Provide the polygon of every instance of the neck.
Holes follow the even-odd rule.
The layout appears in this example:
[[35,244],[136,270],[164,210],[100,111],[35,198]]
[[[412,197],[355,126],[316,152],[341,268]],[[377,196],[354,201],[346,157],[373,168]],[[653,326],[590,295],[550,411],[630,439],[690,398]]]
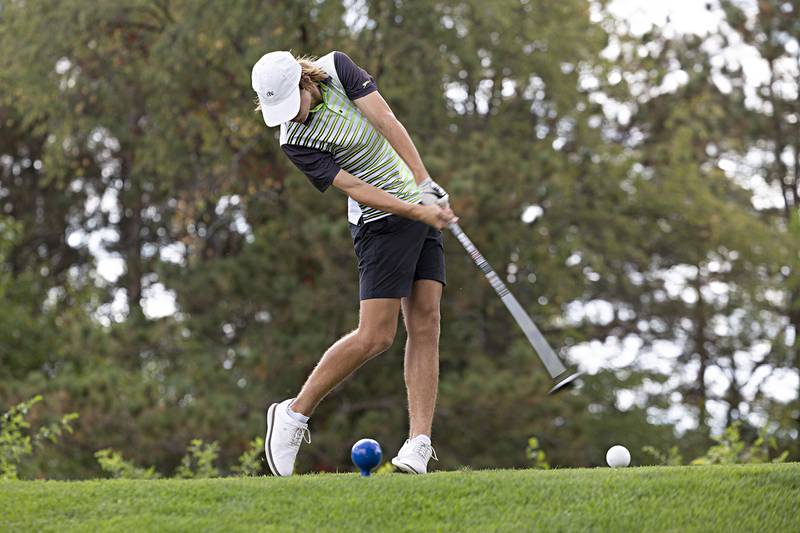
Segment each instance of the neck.
[[308,90],[311,95],[311,102],[310,106],[313,110],[313,108],[317,105],[323,101],[322,94],[318,85],[316,83]]

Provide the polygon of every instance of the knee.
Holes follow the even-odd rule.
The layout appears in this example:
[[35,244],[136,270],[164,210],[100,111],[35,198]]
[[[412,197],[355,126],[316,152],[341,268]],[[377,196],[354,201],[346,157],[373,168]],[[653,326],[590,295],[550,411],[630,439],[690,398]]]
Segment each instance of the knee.
[[413,315],[406,318],[406,327],[410,336],[419,337],[438,337],[440,329],[440,314],[438,306],[432,306],[428,308],[424,307],[415,309]]
[[394,342],[395,334],[395,330],[380,330],[382,331],[366,332],[359,332],[362,341],[367,347],[366,351],[369,357],[375,356],[388,350]]

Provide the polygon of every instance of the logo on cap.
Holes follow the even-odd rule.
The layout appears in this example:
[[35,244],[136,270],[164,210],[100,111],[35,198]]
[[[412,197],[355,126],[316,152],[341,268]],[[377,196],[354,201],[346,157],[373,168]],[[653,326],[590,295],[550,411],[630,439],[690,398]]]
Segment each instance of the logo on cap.
[[274,96],[274,92],[272,91],[267,91],[265,96],[269,97]]

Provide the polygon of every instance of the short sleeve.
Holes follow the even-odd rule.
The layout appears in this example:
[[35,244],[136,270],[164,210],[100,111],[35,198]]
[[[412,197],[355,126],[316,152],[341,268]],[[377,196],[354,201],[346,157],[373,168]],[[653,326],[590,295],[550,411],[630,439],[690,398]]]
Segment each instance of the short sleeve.
[[295,166],[304,173],[315,187],[322,193],[329,187],[340,170],[340,168],[335,162],[333,156],[330,152],[294,145],[285,144],[281,147]]
[[367,95],[377,90],[377,86],[372,76],[363,69],[354,63],[351,58],[344,53],[338,51],[334,53],[334,67],[349,99],[354,100]]

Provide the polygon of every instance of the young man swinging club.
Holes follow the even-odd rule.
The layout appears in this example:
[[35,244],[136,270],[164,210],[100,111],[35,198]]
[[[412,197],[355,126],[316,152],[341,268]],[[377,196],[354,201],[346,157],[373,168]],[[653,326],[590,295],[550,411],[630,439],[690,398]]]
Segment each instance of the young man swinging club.
[[252,82],[264,120],[269,127],[280,125],[280,144],[284,152],[320,192],[332,185],[348,195],[348,218],[358,261],[360,296],[359,328],[336,341],[324,354],[296,397],[269,406],[267,413],[266,455],[272,475],[291,476],[301,441],[311,442],[307,422],[321,400],[335,387],[369,359],[389,349],[396,335],[398,313],[402,309],[407,335],[404,365],[410,423],[410,436],[391,463],[407,473],[426,474],[429,458],[436,457],[430,439],[438,382],[439,311],[445,273],[441,228],[458,220],[448,206],[446,192],[431,179],[409,135],[378,92],[374,79],[342,52],[332,52],[318,59],[293,57],[289,52],[278,51],[265,54],[252,68]]

